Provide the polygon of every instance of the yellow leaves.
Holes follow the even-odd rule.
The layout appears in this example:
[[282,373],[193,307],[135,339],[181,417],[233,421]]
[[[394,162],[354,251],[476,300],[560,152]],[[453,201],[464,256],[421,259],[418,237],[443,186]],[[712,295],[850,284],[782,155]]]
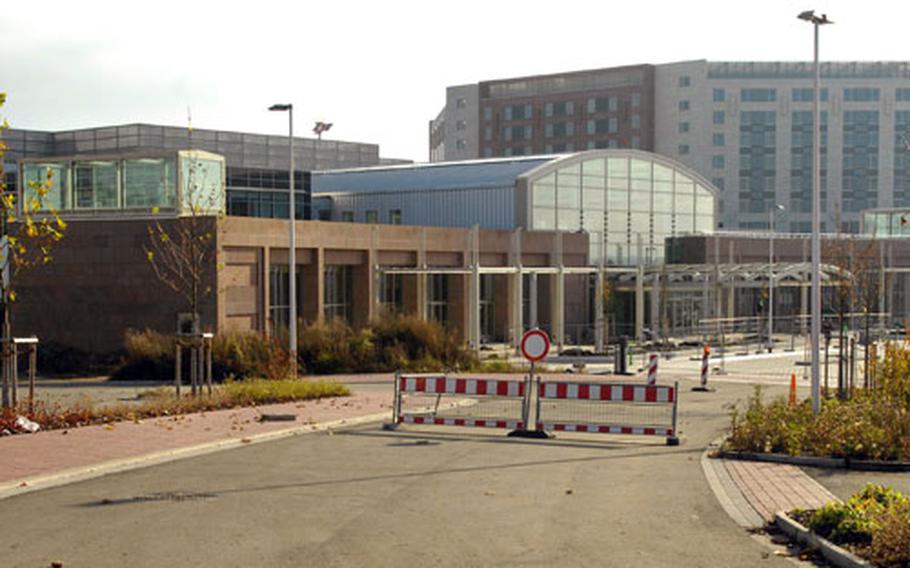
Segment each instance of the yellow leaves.
[[17,297],[16,292],[11,290],[10,292],[9,290],[9,297],[10,301],[15,302]]
[[149,250],[146,250],[147,261],[152,262],[154,261],[154,255],[153,251]]
[[156,214],[160,213],[160,207],[156,207],[158,206],[151,208],[151,212],[152,214]]

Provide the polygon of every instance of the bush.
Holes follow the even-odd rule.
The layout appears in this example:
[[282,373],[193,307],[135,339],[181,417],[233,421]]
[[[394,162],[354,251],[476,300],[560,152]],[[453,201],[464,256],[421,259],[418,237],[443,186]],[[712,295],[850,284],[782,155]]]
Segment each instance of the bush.
[[446,330],[437,322],[423,320],[414,316],[396,315],[383,318],[372,323],[370,328],[381,370],[388,371],[399,369],[410,371],[431,371],[464,370],[471,368],[476,362],[474,355],[455,337],[454,333]]
[[906,503],[900,503],[885,511],[879,518],[880,527],[874,535],[868,553],[869,560],[877,566],[888,568],[910,567],[910,506]]
[[[215,336],[212,349],[212,373],[214,381],[220,382],[229,377],[235,378],[260,377],[273,379],[286,378],[289,370],[287,356],[276,340],[254,332],[226,332]],[[111,375],[114,380],[172,381],[174,377],[175,351],[175,337],[150,330],[137,331],[128,330],[125,339],[125,355],[122,365]],[[185,351],[182,360],[182,373],[185,380],[189,378],[189,357]]]

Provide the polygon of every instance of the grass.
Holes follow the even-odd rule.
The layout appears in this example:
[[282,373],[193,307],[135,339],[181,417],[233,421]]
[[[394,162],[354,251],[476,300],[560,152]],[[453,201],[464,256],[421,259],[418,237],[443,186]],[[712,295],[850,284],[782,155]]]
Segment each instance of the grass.
[[198,397],[184,396],[177,398],[170,389],[160,388],[142,393],[140,403],[108,406],[96,406],[86,400],[67,406],[38,401],[30,411],[24,403],[19,408],[0,411],[0,431],[5,429],[14,434],[18,429],[13,425],[20,414],[37,423],[45,430],[59,429],[129,420],[134,421],[143,419],[225,409],[351,395],[346,385],[333,381],[284,379],[280,380],[253,379],[241,381],[228,381],[216,387],[213,394]]

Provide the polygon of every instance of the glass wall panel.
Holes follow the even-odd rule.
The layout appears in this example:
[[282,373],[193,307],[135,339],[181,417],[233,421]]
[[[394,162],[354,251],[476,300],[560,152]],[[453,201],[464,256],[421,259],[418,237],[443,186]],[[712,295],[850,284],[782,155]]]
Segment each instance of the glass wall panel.
[[705,215],[697,215],[695,221],[695,230],[702,232],[712,232],[714,229],[714,219],[713,215],[709,216]]
[[695,217],[691,213],[687,214],[679,213],[676,216],[676,229],[675,233],[678,234],[690,233],[694,231],[694,221]]
[[586,212],[602,212],[604,209],[605,195],[605,190],[602,185],[589,183],[589,178],[584,178],[584,184],[582,192],[582,205]]
[[631,177],[634,179],[646,179],[650,180],[652,177],[652,162],[636,159],[631,159]]
[[580,229],[580,212],[576,209],[558,209],[558,229],[565,231],[576,231]]
[[62,210],[69,206],[68,192],[67,167],[60,163],[30,163],[23,166],[23,178],[22,188],[25,199],[32,199],[34,194],[29,187],[33,184],[46,184],[48,180],[48,171],[51,176],[50,189],[41,204],[43,209],[49,209]]
[[580,204],[580,198],[579,194],[580,184],[580,176],[574,172],[559,170],[557,177],[557,204],[559,208],[578,208]]
[[696,213],[700,215],[714,215],[714,204],[715,200],[712,194],[708,190],[701,186],[697,186],[696,193]]
[[590,232],[603,230],[604,225],[604,218],[602,214],[586,211],[585,210],[583,218],[583,226],[582,228]]
[[[672,234],[672,215],[668,213],[655,213],[653,216],[653,227],[655,234]],[[654,241],[658,241],[656,237]]]
[[[225,193],[223,183],[223,161],[186,156],[181,157],[183,181],[182,192],[182,207],[187,210],[208,211],[224,211]],[[285,215],[287,215],[287,205],[285,201]]]
[[73,176],[75,208],[80,209],[109,209],[119,207],[119,174],[117,162],[101,161],[91,161],[89,162],[77,162],[74,167]]
[[554,207],[556,202],[556,184],[555,174],[550,174],[533,183],[533,202],[534,206],[547,207]]
[[608,164],[608,176],[612,178],[627,178],[629,175],[629,162],[627,158],[608,158],[607,162]]
[[658,163],[654,163],[654,168],[653,177],[655,181],[663,181],[672,182],[673,178],[673,170],[670,168],[662,165]]
[[582,171],[583,175],[587,176],[604,177],[605,173],[605,164],[603,159],[599,159],[595,160],[588,160],[582,163]]
[[691,190],[686,192],[677,192],[675,195],[675,204],[674,209],[677,214],[685,214],[692,215],[695,211],[695,201],[694,194]]
[[128,208],[135,207],[173,207],[176,200],[176,173],[174,159],[137,159],[135,160],[124,160],[123,165],[124,206]]
[[556,228],[555,217],[555,210],[548,208],[541,208],[535,207],[533,210],[532,228],[536,230],[552,230]]
[[[610,215],[607,220],[607,229],[611,235],[615,234],[622,235],[620,240],[625,241],[628,230],[628,214],[624,213],[620,214]],[[616,240],[618,237],[611,236],[610,240]]]

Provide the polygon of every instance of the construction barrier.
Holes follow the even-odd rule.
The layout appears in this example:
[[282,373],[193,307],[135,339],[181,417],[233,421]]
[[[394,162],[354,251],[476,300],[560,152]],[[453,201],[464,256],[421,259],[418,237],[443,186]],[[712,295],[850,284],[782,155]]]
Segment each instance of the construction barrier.
[[402,424],[497,428],[520,430],[528,423],[527,378],[522,381],[474,378],[455,378],[444,375],[402,375],[396,372],[392,424],[386,427],[392,427]]
[[629,434],[666,436],[668,445],[677,445],[678,382],[673,385],[655,385],[573,382],[541,382],[539,388],[536,412],[537,430],[618,434]]
[[655,385],[657,381],[658,355],[654,353],[649,355],[649,363],[648,368],[647,383],[650,385]]
[[700,385],[691,389],[694,391],[711,392],[708,386],[709,365],[710,351],[710,344],[705,344],[703,351],[701,366]]

